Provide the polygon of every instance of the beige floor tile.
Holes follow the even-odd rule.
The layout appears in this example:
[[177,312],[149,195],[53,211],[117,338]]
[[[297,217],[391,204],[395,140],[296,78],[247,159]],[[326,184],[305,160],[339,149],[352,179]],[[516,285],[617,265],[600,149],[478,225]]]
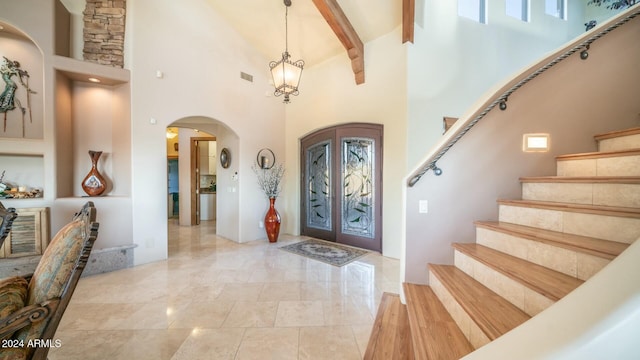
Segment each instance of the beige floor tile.
[[237,301],[224,322],[223,327],[273,327],[274,325],[278,303],[274,301],[263,301],[255,302]]
[[597,159],[597,176],[640,176],[640,156],[635,155],[633,156],[612,157],[606,158]]
[[259,268],[259,269],[253,271],[248,280],[248,282],[270,283],[273,282],[284,282],[285,278],[286,271],[282,269],[263,269]]
[[170,328],[205,328],[203,329],[217,328],[221,327],[234,305],[234,301],[223,301],[201,302],[194,301],[190,303],[182,309],[176,312],[175,316],[175,320],[171,323]]
[[594,187],[594,204],[597,205],[615,206],[624,207],[640,207],[640,185],[636,184],[596,184]]
[[301,300],[301,283],[297,282],[284,282],[282,283],[266,283],[263,288],[259,296],[258,301],[270,301],[293,300]]
[[594,176],[599,175],[596,170],[596,159],[583,159],[581,160],[565,160],[557,162],[557,176]]
[[211,359],[222,360],[235,358],[245,330],[243,329],[194,329],[189,336],[183,343],[171,359],[176,360]]
[[257,301],[264,286],[264,283],[227,283],[222,290],[216,300],[237,301]]
[[350,325],[373,324],[374,318],[368,308],[360,306],[357,306],[355,302],[347,299],[336,301],[323,301],[324,324],[329,325]]
[[128,341],[123,344],[114,355],[113,359],[159,360],[164,359],[170,359],[176,352],[191,333],[191,329],[172,329],[170,330],[141,330],[133,331]]
[[326,300],[331,299],[332,295],[331,287],[331,283],[327,282],[305,282],[300,284],[300,300]]
[[289,327],[318,326],[324,325],[323,305],[321,301],[280,301],[278,307],[275,324],[276,327]]
[[70,330],[110,330],[126,328],[125,324],[129,320],[131,316],[144,307],[144,304],[139,303],[125,304],[95,304],[80,304],[77,306],[70,306],[65,310],[64,319],[64,323],[59,325],[61,329]]
[[246,330],[235,360],[264,360],[268,359],[273,360],[294,360],[298,359],[298,343],[300,330],[297,328],[251,328]]
[[62,346],[49,348],[48,360],[91,360],[116,359],[116,354],[120,350],[121,346],[129,341],[132,335],[133,331],[112,331],[110,330],[96,331],[73,330],[71,331],[57,331],[54,339],[60,340]]
[[358,348],[360,352],[360,358],[363,358],[366,351],[371,334],[372,330],[372,326],[368,325],[352,325],[351,327],[355,337]]
[[[336,267],[286,252],[278,247],[306,238],[284,235],[276,245],[261,241],[239,244],[215,236],[215,223],[204,222],[198,227],[169,226],[169,259],[118,271],[81,278],[56,334],[62,342],[62,347],[50,349],[49,358],[66,360],[109,359],[320,359],[324,358],[339,359],[362,358],[383,291],[399,292],[399,261],[372,253],[344,267]],[[325,327],[325,322],[341,325]]]
[[328,327],[306,327],[300,329],[299,360],[309,359],[320,360],[324,359],[331,360],[341,359],[339,360],[361,359],[360,353],[355,336],[350,326],[330,326]]

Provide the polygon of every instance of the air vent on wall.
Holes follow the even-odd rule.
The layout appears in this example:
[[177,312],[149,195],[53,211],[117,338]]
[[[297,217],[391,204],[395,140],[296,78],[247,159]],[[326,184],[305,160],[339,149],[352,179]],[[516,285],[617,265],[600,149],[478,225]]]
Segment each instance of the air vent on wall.
[[241,72],[240,76],[241,78],[250,82],[253,82],[253,76],[249,74],[242,72]]

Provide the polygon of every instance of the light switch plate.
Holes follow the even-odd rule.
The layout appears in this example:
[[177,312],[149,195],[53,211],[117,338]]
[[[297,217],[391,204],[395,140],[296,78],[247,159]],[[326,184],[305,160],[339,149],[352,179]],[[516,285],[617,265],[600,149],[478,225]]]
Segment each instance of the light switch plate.
[[420,200],[419,203],[419,213],[428,213],[428,201],[426,200]]

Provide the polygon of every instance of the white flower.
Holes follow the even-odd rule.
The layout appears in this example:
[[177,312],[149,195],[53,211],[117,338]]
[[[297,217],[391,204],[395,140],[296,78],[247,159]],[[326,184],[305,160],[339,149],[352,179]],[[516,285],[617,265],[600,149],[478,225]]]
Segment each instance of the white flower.
[[281,189],[280,183],[284,173],[284,166],[281,164],[274,164],[274,166],[268,169],[263,169],[253,165],[252,168],[257,177],[258,183],[264,192],[267,197],[277,197]]

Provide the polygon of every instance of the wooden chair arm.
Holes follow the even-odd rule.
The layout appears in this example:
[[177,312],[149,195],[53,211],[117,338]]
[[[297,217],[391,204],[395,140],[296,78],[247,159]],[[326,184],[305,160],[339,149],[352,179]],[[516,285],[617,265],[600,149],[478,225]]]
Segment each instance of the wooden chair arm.
[[58,306],[60,299],[56,298],[47,301],[41,304],[35,304],[27,306],[0,320],[0,338],[11,335],[18,330],[34,323],[40,322],[53,314]]

